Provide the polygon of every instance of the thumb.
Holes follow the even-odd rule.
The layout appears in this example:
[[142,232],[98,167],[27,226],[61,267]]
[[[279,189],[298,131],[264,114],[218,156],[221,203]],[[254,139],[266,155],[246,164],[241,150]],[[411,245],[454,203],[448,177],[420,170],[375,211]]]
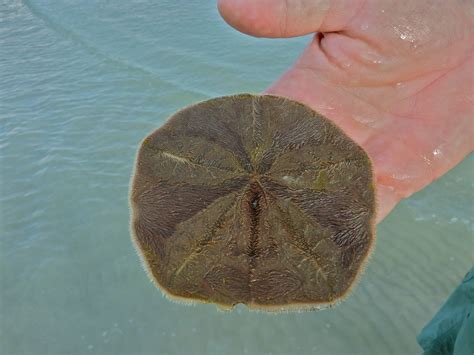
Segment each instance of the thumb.
[[357,13],[361,8],[364,0],[218,0],[218,10],[225,21],[238,30],[244,33],[258,37],[290,37],[299,36],[315,32],[328,32],[342,30]]

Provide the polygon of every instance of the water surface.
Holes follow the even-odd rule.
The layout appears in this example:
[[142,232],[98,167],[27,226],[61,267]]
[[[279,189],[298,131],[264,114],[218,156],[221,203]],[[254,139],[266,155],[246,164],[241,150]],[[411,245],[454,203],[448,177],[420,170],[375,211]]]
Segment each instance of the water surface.
[[240,306],[232,313],[219,312],[212,304],[188,307],[167,301],[147,278],[129,239],[127,193],[135,152],[141,139],[164,122],[167,116],[183,106],[212,97],[241,92],[261,92],[289,66],[308,42],[309,37],[286,40],[254,39],[233,31],[219,17],[213,1],[168,0],[154,1],[0,1],[0,189],[0,348],[2,354],[345,354],[417,354],[416,334],[438,309],[474,262],[473,238],[474,159],[472,155],[450,173],[404,202],[379,226],[377,248],[353,296],[334,309],[319,312],[273,315],[251,312]]

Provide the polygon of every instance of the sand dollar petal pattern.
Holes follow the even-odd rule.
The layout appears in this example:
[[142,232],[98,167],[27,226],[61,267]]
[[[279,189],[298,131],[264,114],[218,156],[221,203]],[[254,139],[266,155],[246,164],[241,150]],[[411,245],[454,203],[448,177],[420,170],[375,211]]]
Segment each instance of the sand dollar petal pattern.
[[190,106],[176,113],[162,126],[143,140],[137,156],[130,194],[131,214],[131,228],[135,244],[151,277],[169,297],[187,301],[211,302],[228,309],[241,302],[251,308],[271,311],[313,309],[333,304],[347,295],[361,273],[375,240],[375,195],[371,162],[364,150],[327,119],[304,105],[282,97],[242,94],[213,99]]

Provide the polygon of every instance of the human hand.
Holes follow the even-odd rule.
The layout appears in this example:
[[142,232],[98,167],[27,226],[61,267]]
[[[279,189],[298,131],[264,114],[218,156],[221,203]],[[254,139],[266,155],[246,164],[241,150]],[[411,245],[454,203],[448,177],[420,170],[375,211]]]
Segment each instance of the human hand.
[[474,147],[474,2],[455,0],[430,2],[414,0],[401,2],[393,0],[218,0],[218,8],[224,19],[239,31],[258,37],[292,37],[318,32],[296,63],[265,92],[291,98],[306,104],[332,120],[365,149],[373,161],[378,203],[377,221],[381,221],[400,200],[421,189],[459,163]]

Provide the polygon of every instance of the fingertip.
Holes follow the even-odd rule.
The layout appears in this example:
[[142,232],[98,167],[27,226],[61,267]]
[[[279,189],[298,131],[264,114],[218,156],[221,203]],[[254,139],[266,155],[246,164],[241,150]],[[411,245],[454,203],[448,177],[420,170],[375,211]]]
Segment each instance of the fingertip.
[[227,21],[226,19],[229,12],[228,9],[230,1],[231,0],[217,0],[217,8],[221,16],[222,17]]
[[238,6],[235,6],[235,1],[231,0],[217,0],[217,8],[222,18],[231,26],[237,29],[238,21],[237,22],[238,14]]
[[272,16],[272,8],[268,8],[262,11],[262,3],[244,0],[217,0],[217,7],[222,18],[231,26],[243,33],[257,37],[274,37],[271,32],[272,26],[267,25]]

